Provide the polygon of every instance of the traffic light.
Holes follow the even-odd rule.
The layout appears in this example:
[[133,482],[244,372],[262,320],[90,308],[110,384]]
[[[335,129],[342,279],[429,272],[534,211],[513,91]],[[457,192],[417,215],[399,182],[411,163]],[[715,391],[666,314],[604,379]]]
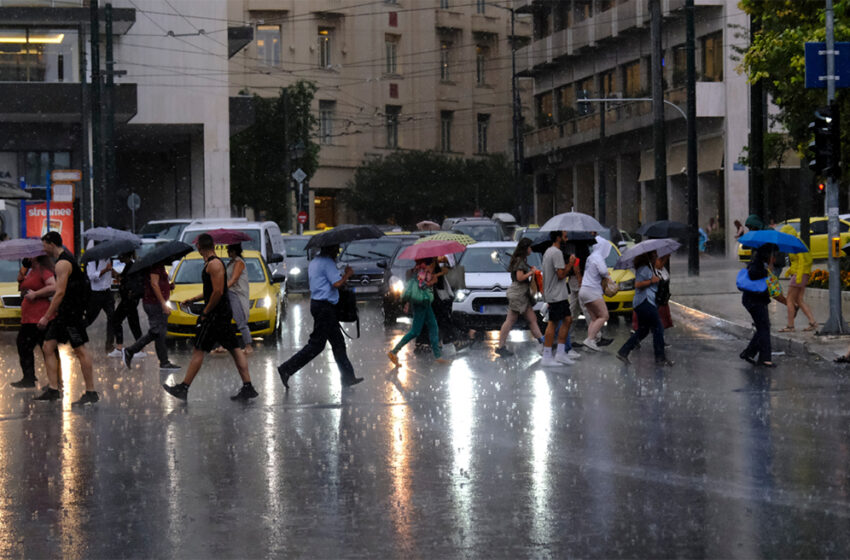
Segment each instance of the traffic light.
[[809,144],[809,150],[812,158],[809,162],[809,167],[812,171],[821,176],[836,179],[840,176],[841,147],[840,142],[840,114],[837,105],[833,104],[829,106],[820,108],[814,112],[815,120],[808,125],[814,136],[814,140]]
[[822,181],[819,181],[817,185],[818,193],[820,194],[824,194],[825,192],[825,188],[826,184]]

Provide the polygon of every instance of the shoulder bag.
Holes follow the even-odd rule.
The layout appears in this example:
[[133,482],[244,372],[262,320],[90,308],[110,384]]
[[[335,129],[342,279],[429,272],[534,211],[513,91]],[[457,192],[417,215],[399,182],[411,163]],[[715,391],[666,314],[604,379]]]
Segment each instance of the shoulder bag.
[[339,322],[356,322],[357,337],[359,338],[360,332],[359,316],[357,307],[355,294],[352,290],[342,287],[339,291],[339,298],[335,306],[336,315]]
[[604,295],[609,298],[615,296],[619,291],[619,287],[617,283],[613,281],[610,277],[602,277],[602,286]]

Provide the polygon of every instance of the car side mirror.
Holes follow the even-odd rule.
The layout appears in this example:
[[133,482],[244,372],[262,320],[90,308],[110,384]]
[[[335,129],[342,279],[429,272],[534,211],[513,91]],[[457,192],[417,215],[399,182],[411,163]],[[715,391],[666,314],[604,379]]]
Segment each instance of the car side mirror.
[[284,274],[276,273],[272,275],[272,283],[281,283],[285,281],[286,277]]
[[381,260],[376,263],[377,268],[378,267],[384,269],[386,269],[388,265],[388,262],[385,260]]
[[284,261],[284,256],[278,253],[272,253],[267,260],[267,263],[272,264],[276,263],[280,263]]

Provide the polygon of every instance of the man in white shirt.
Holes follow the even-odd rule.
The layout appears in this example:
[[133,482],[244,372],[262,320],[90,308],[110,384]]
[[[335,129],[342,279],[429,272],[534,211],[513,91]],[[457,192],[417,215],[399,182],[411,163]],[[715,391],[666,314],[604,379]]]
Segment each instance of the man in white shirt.
[[91,285],[91,292],[85,318],[86,327],[92,324],[103,310],[107,319],[107,328],[105,346],[105,350],[108,354],[113,348],[114,334],[113,316],[114,312],[114,298],[110,290],[112,283],[112,263],[110,259],[87,262],[86,271]]

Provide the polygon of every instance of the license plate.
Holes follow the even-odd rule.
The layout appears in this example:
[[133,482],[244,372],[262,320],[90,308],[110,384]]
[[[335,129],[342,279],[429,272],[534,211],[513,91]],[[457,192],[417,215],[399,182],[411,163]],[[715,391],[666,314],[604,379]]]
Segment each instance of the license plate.
[[491,315],[505,315],[507,312],[507,306],[492,305],[479,306],[479,313]]
[[355,293],[374,293],[378,291],[379,287],[375,286],[358,286],[353,289]]

